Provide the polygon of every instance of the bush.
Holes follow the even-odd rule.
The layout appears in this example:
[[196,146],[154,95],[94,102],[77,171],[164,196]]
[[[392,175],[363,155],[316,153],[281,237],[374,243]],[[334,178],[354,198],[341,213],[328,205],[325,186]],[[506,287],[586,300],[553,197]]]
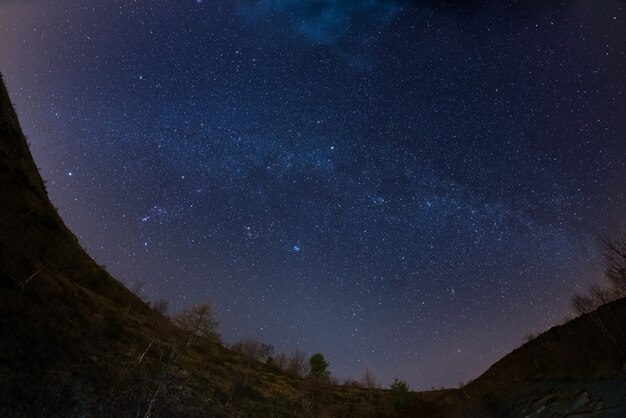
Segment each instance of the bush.
[[328,370],[329,363],[327,362],[322,353],[313,354],[309,360],[310,370],[310,375],[317,378],[328,378],[330,373]]
[[266,361],[268,365],[272,366],[277,369],[281,371],[285,371],[287,366],[288,359],[286,355],[284,353],[280,352],[273,356],[268,357],[267,361]]
[[393,383],[390,386],[390,390],[392,398],[394,408],[398,410],[406,408],[408,404],[408,398],[409,386],[405,381],[395,378]]

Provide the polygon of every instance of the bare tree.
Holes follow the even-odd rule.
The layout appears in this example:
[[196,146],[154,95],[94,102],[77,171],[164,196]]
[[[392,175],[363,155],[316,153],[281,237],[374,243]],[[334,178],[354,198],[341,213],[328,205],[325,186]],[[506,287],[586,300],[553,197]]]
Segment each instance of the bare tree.
[[590,296],[599,306],[610,302],[616,299],[616,293],[612,289],[608,289],[599,285],[595,284],[590,287],[589,292]]
[[[141,280],[137,280],[127,287],[138,299],[143,301],[143,289],[145,286],[145,281]],[[126,319],[130,313],[138,304],[136,298],[130,298],[126,309],[123,316],[123,319]]]
[[169,308],[169,303],[167,300],[161,299],[152,303],[152,309],[158,313],[162,316],[166,315]]
[[375,389],[380,387],[375,376],[373,372],[370,368],[366,368],[366,369],[363,376],[361,380],[363,385],[367,388]]
[[146,284],[144,280],[140,279],[139,280],[135,280],[132,284],[130,284],[128,288],[133,293],[139,298],[143,300],[144,297],[143,292],[144,288]]
[[594,311],[598,307],[598,303],[589,296],[577,294],[572,297],[572,304],[575,310],[579,314],[586,314]]
[[626,296],[626,239],[622,239],[622,243],[618,243],[606,240],[602,241],[605,249],[604,256],[604,260],[606,271],[606,276],[610,282],[616,298],[618,298]]
[[215,317],[212,307],[209,303],[202,303],[182,312],[172,318],[172,322],[188,333],[188,337],[186,345],[190,345],[194,337],[199,337],[206,338],[215,342],[220,342],[220,336],[218,332],[218,327],[219,323]]
[[604,250],[604,257],[605,275],[608,280],[608,286],[604,286],[597,284],[590,286],[588,295],[575,295],[572,299],[572,303],[577,313],[582,314],[591,313],[600,306],[615,300],[626,296],[626,240],[622,240],[622,243],[616,243],[611,240],[601,240]]
[[373,390],[377,389],[381,386],[378,383],[376,378],[373,372],[370,368],[366,368],[366,369],[363,376],[361,380],[362,385],[366,388],[368,389],[368,391],[370,399],[371,399]]
[[286,367],[285,372],[293,376],[298,377],[303,377],[307,375],[309,370],[307,361],[306,356],[303,352],[297,350],[288,358]]

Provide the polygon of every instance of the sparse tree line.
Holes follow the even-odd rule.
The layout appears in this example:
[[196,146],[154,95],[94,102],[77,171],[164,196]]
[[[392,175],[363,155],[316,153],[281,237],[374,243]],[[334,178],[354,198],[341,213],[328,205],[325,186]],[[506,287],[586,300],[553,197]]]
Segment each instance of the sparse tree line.
[[[255,338],[246,337],[231,345],[230,349],[256,361],[263,362],[280,371],[293,377],[318,379],[336,385],[364,388],[369,390],[371,395],[371,391],[382,388],[372,370],[367,367],[360,379],[346,378],[342,382],[331,373],[328,362],[322,353],[316,353],[307,359],[307,355],[299,349],[290,354],[280,353],[274,353],[274,347]],[[408,392],[409,385],[404,381],[396,378],[390,386],[391,392]]]
[[265,363],[273,368],[293,377],[302,378],[312,378],[322,380],[337,385],[342,384],[346,386],[366,388],[372,390],[381,388],[372,370],[367,368],[360,380],[348,378],[341,382],[333,375],[329,369],[329,363],[322,353],[316,353],[308,358],[306,354],[300,350],[296,350],[290,354],[286,354],[282,352],[274,353],[274,347],[255,338],[248,337],[240,340],[230,346],[230,349],[241,354],[250,359]]
[[[381,385],[371,369],[367,367],[360,379],[347,378],[341,381],[328,370],[330,365],[322,353],[316,353],[308,357],[306,353],[296,350],[289,354],[282,352],[275,352],[274,346],[251,337],[245,337],[227,347],[240,354],[247,359],[267,364],[276,370],[296,378],[309,378],[321,380],[333,384],[367,389],[371,395],[373,390],[381,389]],[[219,324],[211,305],[206,302],[193,306],[175,315],[168,316],[169,303],[163,299],[152,302],[147,302],[152,309],[161,315],[170,319],[172,323],[186,332],[187,336],[186,345],[190,345],[194,338],[201,337],[217,343],[222,343],[218,329]],[[396,378],[389,387],[391,394],[400,399],[401,405],[410,388],[405,381]],[[135,290],[136,295],[141,292]],[[136,289],[137,285],[130,288]]]
[[605,240],[601,240],[604,250],[603,256],[605,271],[605,279],[603,283],[591,285],[587,295],[576,294],[572,299],[572,304],[575,310],[579,314],[584,314],[592,312],[600,306],[621,298],[626,297],[626,239],[622,238],[620,242]]
[[[175,342],[163,345],[157,339],[153,339],[137,352],[135,362],[127,367],[127,375],[138,382],[136,390],[138,399],[137,415],[146,418],[157,415],[187,396],[185,380],[187,375],[180,360],[193,344],[203,340],[221,344],[218,320],[210,303],[201,303],[176,314],[168,315],[169,303],[163,299],[147,303],[152,310],[170,321],[182,331]],[[381,395],[376,392],[381,386],[371,369],[366,369],[361,379],[348,378],[342,382],[329,371],[330,364],[321,352],[309,356],[298,349],[291,353],[276,352],[273,346],[253,338],[244,338],[229,346],[230,350],[240,354],[238,374],[230,393],[252,391],[255,384],[249,383],[249,375],[254,379],[255,362],[263,363],[276,371],[295,378],[306,379],[310,382],[318,382],[366,389],[370,400],[375,400]],[[626,239],[619,244],[604,241],[605,283],[591,286],[588,294],[574,296],[572,300],[575,309],[580,314],[592,312],[600,305],[626,296]],[[401,411],[410,406],[409,386],[404,380],[395,379],[386,395],[394,409]],[[141,303],[133,297],[123,309],[122,318],[126,319],[130,313],[138,310]],[[128,287],[141,299],[146,300],[142,293],[143,282]],[[143,359],[156,356],[159,361],[150,365]],[[232,395],[228,395],[224,405],[229,409]]]

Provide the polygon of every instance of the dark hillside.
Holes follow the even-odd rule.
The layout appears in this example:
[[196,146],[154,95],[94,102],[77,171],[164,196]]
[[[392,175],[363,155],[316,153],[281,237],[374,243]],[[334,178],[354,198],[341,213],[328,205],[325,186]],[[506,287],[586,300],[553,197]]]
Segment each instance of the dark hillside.
[[592,313],[574,319],[561,326],[556,326],[520,347],[493,365],[473,384],[486,387],[499,385],[504,380],[521,380],[530,378],[575,379],[613,377],[626,370],[626,300],[622,299],[602,306]]
[[595,311],[572,320],[563,325],[554,327],[515,350],[493,365],[482,375],[462,390],[466,398],[462,400],[462,407],[455,416],[490,417],[506,416],[515,417],[536,416],[557,417],[574,416],[621,417],[626,416],[626,299],[621,299],[600,307]]
[[[15,413],[20,410],[46,409],[62,414],[77,407],[77,400],[89,399],[90,393],[76,393],[78,386],[87,392],[96,390],[95,385],[87,384],[76,385],[71,383],[95,376],[106,379],[108,366],[102,355],[106,351],[118,350],[120,345],[144,343],[143,333],[124,333],[119,317],[120,310],[132,309],[126,325],[140,326],[140,320],[157,327],[157,320],[144,303],[96,264],[81,248],[76,238],[67,228],[48,199],[43,182],[33,161],[6,90],[2,84],[0,92],[0,285],[2,300],[0,307],[0,391],[1,407]],[[159,328],[168,324],[158,324]]]

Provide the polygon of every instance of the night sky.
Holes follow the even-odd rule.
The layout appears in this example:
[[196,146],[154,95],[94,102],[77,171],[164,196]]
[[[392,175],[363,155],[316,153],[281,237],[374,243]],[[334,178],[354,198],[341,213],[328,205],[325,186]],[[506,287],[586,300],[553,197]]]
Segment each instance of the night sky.
[[173,312],[208,299],[215,305],[226,343],[251,335],[272,344],[280,351],[324,352],[336,376],[359,378],[369,366],[386,386],[397,375],[415,389],[454,385],[478,376],[493,362],[523,342],[524,335],[549,329],[571,313],[570,298],[603,274],[595,235],[614,236],[626,228],[626,2],[622,0],[533,1],[271,0],[0,0],[0,67],[54,205],[91,255],[125,284],[144,280],[147,299],[169,299]]

